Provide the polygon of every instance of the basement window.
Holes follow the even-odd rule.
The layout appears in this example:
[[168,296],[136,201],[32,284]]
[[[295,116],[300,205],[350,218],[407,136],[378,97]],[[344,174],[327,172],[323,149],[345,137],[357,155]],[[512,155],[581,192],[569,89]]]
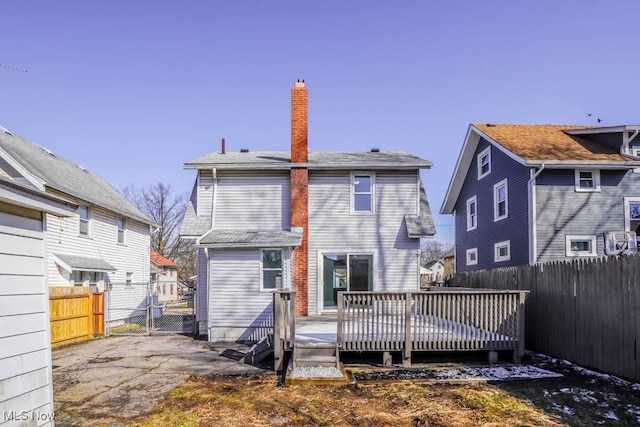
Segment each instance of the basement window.
[[571,257],[582,256],[597,256],[596,239],[596,235],[566,235],[566,255]]
[[466,265],[477,265],[478,263],[478,249],[476,248],[472,248],[467,250],[466,251]]
[[494,243],[494,262],[501,262],[510,260],[510,241],[502,241],[504,242]]

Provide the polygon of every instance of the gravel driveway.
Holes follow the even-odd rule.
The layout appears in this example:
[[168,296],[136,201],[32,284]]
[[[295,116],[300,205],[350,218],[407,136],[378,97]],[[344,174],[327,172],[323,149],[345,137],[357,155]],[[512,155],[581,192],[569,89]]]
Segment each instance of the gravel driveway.
[[214,374],[229,375],[266,372],[258,368],[240,363],[236,360],[239,354],[246,351],[247,347],[231,343],[214,344],[179,335],[160,336],[121,336],[90,341],[52,350],[55,414],[56,426],[97,425],[117,426],[126,424],[127,419],[148,412],[172,390],[184,382],[189,376]]

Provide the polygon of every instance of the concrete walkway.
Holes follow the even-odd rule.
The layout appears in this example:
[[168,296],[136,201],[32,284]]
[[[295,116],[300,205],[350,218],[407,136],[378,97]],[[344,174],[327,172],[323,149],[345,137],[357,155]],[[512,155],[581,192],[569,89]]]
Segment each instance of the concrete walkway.
[[[192,375],[208,375],[212,374],[229,375],[264,373],[264,370],[236,361],[249,348],[231,343],[210,343],[179,335],[143,336],[111,337],[87,342],[56,349],[52,352],[55,413],[56,426],[99,425],[115,426],[126,425],[126,420],[148,412],[170,392]],[[273,373],[275,386],[276,377]]]

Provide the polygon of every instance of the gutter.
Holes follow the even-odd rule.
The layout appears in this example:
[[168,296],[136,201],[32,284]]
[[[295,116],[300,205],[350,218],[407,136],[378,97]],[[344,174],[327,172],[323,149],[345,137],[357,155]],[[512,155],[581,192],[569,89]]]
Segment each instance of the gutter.
[[543,162],[539,169],[534,173],[532,175],[528,182],[529,202],[529,254],[529,262],[531,266],[537,262],[537,235],[536,212],[536,205],[535,182],[536,179],[545,168],[545,164]]

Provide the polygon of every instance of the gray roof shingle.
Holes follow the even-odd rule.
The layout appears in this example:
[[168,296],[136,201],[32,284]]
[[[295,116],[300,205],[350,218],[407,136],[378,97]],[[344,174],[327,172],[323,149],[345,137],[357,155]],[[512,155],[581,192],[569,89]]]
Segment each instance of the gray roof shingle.
[[211,217],[197,217],[193,203],[190,199],[187,204],[184,217],[180,229],[180,235],[184,237],[197,237],[202,235],[211,229]]
[[99,175],[82,167],[71,161],[59,156],[36,144],[3,128],[0,128],[0,148],[31,174],[44,181],[45,186],[93,204],[145,223],[151,223],[150,219],[143,213],[121,193]]
[[[345,169],[364,168],[387,169],[417,169],[428,168],[432,167],[432,162],[402,151],[356,152],[324,151],[326,152],[309,152],[307,167],[311,169]],[[292,165],[290,161],[290,153],[286,151],[259,151],[257,152],[228,152],[224,154],[217,152],[207,154],[184,164],[185,169],[194,169],[215,167],[219,169],[290,169]]]
[[93,271],[116,271],[117,269],[102,259],[63,254],[56,253],[55,256],[61,261],[74,270]]
[[301,245],[302,235],[297,233],[281,230],[213,230],[200,239],[200,245],[209,247],[232,248],[247,248],[270,247],[292,247]]

